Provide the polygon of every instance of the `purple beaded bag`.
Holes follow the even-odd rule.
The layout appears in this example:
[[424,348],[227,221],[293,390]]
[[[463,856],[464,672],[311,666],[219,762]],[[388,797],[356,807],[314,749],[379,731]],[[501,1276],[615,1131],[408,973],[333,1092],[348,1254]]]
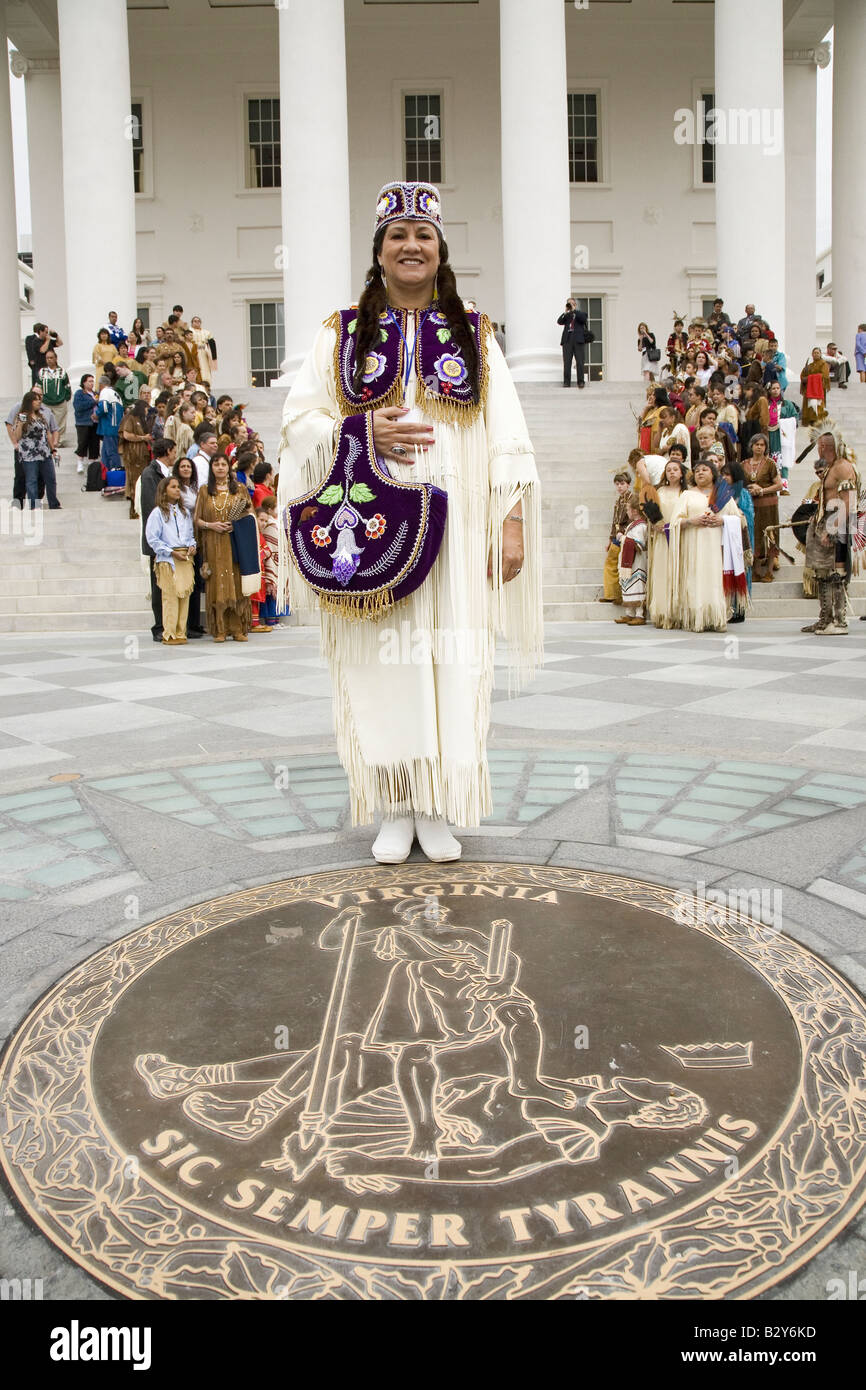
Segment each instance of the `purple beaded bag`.
[[322,609],[352,619],[375,619],[422,584],[436,560],[443,538],[447,513],[447,493],[431,483],[403,481],[392,478],[374,451],[371,412],[348,415],[342,422],[332,465],[322,484],[287,505],[286,520],[289,550],[298,572],[318,596]]

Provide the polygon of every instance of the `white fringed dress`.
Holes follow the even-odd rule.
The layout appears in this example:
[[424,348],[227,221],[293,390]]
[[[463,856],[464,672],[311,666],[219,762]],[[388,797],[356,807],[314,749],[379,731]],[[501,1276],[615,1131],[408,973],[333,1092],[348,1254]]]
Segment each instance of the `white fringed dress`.
[[[405,419],[431,424],[436,441],[427,453],[414,450],[414,464],[386,465],[396,479],[433,482],[448,493],[448,517],[440,555],[422,586],[377,620],[352,620],[326,612],[320,613],[322,646],[331,670],[338,754],[349,778],[353,824],[368,824],[376,813],[441,815],[458,826],[474,826],[493,809],[486,755],[496,635],[504,636],[511,693],[528,680],[543,658],[539,481],[533,451],[515,388],[488,321],[482,320],[482,400],[469,419],[443,400],[417,408],[414,365],[403,401],[412,411]],[[280,452],[279,507],[320,484],[330,468],[341,408],[335,369],[336,315],[323,326],[285,402]],[[518,502],[523,517],[524,557],[522,572],[506,586],[501,579],[502,522]],[[293,609],[316,609],[316,598],[290,564],[281,526],[280,593],[290,595]],[[406,313],[405,338],[415,340],[417,315]],[[488,578],[488,556],[492,556],[492,579]]]

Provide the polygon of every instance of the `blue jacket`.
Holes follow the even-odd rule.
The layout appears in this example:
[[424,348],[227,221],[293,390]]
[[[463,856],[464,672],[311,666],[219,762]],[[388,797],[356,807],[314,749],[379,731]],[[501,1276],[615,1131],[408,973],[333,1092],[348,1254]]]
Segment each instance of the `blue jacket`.
[[93,422],[92,416],[97,398],[80,388],[74,393],[73,400],[74,422],[76,426],[90,426]]
[[119,433],[119,426],[124,413],[124,408],[121,403],[108,400],[100,400],[97,405],[97,433],[101,436],[117,437]]

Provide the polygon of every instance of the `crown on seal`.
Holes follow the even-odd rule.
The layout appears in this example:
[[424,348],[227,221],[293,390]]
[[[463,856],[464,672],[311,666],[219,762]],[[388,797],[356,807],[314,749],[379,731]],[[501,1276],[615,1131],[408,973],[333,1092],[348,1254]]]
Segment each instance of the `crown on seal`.
[[661,1045],[662,1049],[677,1059],[684,1068],[730,1068],[751,1066],[753,1045],[751,1041],[747,1043],[734,1042],[681,1045],[671,1046]]
[[432,222],[444,234],[441,212],[441,199],[438,189],[431,184],[423,182],[395,182],[387,183],[380,191],[376,202],[375,231],[388,223],[399,220],[415,220]]

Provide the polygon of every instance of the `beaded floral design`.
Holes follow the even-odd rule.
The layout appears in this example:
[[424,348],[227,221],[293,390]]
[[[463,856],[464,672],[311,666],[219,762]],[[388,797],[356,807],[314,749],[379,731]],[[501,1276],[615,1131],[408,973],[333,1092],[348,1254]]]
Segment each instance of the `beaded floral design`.
[[391,214],[397,206],[397,198],[394,192],[389,191],[381,196],[376,206],[376,215],[380,219]]
[[374,352],[368,354],[365,359],[365,370],[362,379],[364,383],[369,384],[382,376],[386,369],[388,364],[385,354]]
[[434,362],[434,369],[439,380],[445,385],[449,386],[460,385],[467,379],[468,371],[462,357],[454,353],[445,353]]

